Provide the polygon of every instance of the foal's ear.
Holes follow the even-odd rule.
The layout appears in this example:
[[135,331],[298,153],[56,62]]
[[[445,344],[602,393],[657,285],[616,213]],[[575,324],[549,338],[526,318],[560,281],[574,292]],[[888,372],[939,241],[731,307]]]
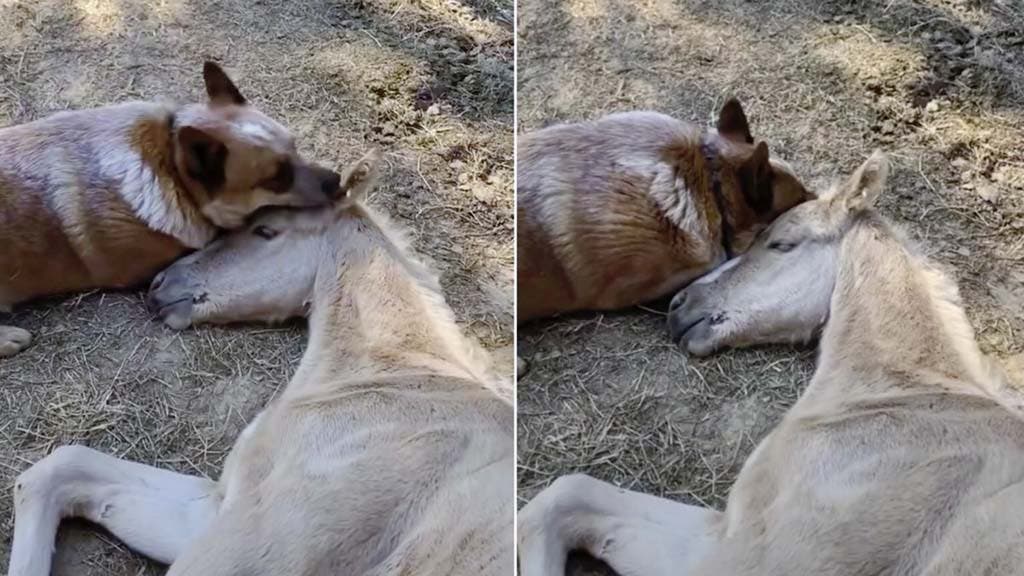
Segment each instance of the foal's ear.
[[342,192],[340,206],[344,208],[363,201],[371,190],[375,187],[377,178],[379,174],[379,167],[381,155],[378,149],[372,149],[357,162],[344,170],[340,187]]
[[839,199],[845,208],[852,211],[863,210],[873,207],[886,183],[890,165],[888,157],[883,151],[876,149],[872,154],[849,178],[842,187]]

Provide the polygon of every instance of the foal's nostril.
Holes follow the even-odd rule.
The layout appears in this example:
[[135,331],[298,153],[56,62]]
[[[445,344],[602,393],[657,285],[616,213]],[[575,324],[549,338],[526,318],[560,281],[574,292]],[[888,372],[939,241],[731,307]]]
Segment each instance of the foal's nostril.
[[687,298],[687,294],[685,290],[684,290],[677,293],[670,303],[670,307],[669,312],[674,312],[684,304]]
[[161,287],[165,279],[166,275],[165,271],[158,273],[152,282],[150,288],[150,292],[157,290]]

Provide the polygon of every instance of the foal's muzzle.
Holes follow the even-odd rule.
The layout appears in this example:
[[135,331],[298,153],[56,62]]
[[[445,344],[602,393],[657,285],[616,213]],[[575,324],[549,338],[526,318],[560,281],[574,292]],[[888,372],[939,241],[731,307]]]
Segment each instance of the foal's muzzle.
[[196,286],[184,274],[176,274],[173,267],[155,276],[146,297],[146,304],[149,311],[170,327],[177,330],[185,329],[191,325],[194,305],[205,299],[205,295],[197,295]]
[[681,347],[688,349],[689,342],[697,340],[702,341],[709,338],[712,325],[711,317],[698,290],[694,290],[692,285],[679,291],[672,300],[670,306],[668,314],[668,326],[671,340]]

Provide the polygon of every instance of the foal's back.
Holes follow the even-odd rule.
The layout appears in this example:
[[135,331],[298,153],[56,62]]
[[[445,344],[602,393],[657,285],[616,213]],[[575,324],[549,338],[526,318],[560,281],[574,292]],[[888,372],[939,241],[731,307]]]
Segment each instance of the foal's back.
[[511,406],[478,384],[446,376],[419,374],[378,377],[340,385],[331,392],[301,397],[285,397],[274,403],[239,440],[223,479],[226,515],[233,506],[250,512],[237,520],[253,531],[253,544],[272,542],[276,551],[253,574],[302,574],[332,576],[339,574],[508,574],[512,568],[512,534],[514,456],[512,450],[513,413]]
[[729,536],[723,539],[723,549],[709,558],[701,574],[754,574],[746,570],[756,565],[758,574],[841,574],[853,576],[873,574],[1015,574],[1024,560],[1019,543],[1024,534],[1024,515],[1007,512],[1024,509],[1024,421],[995,401],[981,396],[935,391],[850,401],[834,408],[815,412],[794,410],[749,459],[732,492],[727,512]]

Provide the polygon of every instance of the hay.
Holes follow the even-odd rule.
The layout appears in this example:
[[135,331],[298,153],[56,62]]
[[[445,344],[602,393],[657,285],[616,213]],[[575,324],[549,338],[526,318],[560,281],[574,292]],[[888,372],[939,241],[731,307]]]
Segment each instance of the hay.
[[[138,98],[169,98],[183,102],[201,97],[200,65],[206,57],[223,61],[249,100],[293,129],[302,152],[327,165],[340,166],[359,157],[370,144],[383,148],[388,169],[371,201],[411,229],[417,249],[441,269],[443,286],[461,324],[491,349],[512,343],[510,304],[494,294],[511,293],[512,241],[512,10],[509,1],[485,0],[470,4],[392,1],[338,3],[319,0],[158,3],[103,0],[19,2],[0,9],[0,123],[23,122],[60,109],[85,107]],[[0,363],[0,567],[8,564],[13,524],[10,490],[16,474],[60,444],[80,443],[141,462],[215,478],[238,432],[289,378],[305,345],[304,323],[296,322],[281,327],[239,326],[174,332],[148,319],[139,292],[88,294],[17,309],[10,323],[33,331],[36,343],[23,354]],[[61,531],[55,574],[104,575],[161,574],[164,569],[127,551],[122,544],[88,526],[73,523]]]

